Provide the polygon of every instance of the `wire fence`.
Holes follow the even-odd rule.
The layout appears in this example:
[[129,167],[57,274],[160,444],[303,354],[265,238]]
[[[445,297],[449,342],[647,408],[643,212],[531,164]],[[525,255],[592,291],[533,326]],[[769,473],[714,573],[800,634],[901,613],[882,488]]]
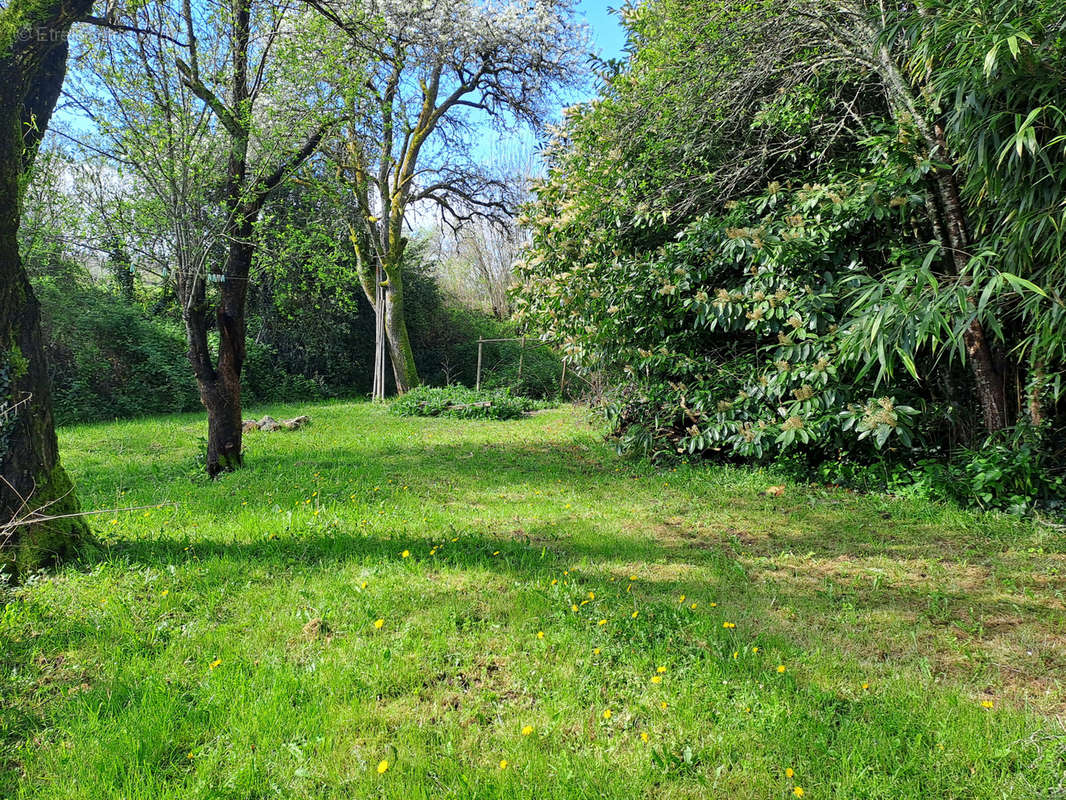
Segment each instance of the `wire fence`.
[[[530,340],[526,337],[479,338],[477,342],[478,349],[475,382],[475,387],[477,391],[481,390],[484,367],[484,346],[488,344],[519,343],[519,350],[517,372],[513,383],[518,386],[522,386],[522,378],[525,361],[526,351],[541,348],[553,348],[551,343],[538,340]],[[569,369],[566,359],[561,359],[561,368],[559,380],[559,396],[564,397],[568,380],[573,378],[576,373]]]

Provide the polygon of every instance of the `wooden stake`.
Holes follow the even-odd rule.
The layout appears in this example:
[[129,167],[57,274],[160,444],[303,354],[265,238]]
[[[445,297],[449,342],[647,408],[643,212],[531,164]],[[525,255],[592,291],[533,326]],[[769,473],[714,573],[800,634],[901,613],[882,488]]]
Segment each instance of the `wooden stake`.
[[476,377],[476,391],[480,391],[481,381],[482,360],[483,346],[483,339],[479,337],[478,344],[478,353]]
[[385,339],[386,335],[385,322],[385,290],[382,279],[382,269],[380,262],[376,265],[375,320],[375,353],[373,387],[372,393],[375,400],[385,400]]

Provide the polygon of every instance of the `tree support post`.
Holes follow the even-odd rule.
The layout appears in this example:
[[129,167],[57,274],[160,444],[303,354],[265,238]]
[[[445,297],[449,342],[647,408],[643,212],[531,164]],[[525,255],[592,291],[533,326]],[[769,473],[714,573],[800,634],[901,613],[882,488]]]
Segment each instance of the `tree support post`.
[[483,350],[483,338],[479,337],[478,344],[478,353],[476,375],[476,391],[480,391],[481,383],[482,362]]

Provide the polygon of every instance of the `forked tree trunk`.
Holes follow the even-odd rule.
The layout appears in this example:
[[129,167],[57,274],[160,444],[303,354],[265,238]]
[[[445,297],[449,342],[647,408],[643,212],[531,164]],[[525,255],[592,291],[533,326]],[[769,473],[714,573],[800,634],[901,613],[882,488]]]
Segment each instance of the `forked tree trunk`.
[[232,22],[230,92],[229,105],[212,92],[200,79],[193,29],[192,3],[183,4],[190,45],[190,63],[176,61],[184,84],[211,108],[228,138],[229,146],[224,207],[227,219],[225,233],[229,248],[220,281],[215,317],[219,340],[217,367],[209,347],[207,334],[209,314],[205,277],[196,270],[183,270],[177,281],[189,346],[188,354],[208,417],[207,472],[212,478],[243,465],[241,402],[241,376],[246,353],[246,300],[255,248],[255,225],[269,194],[316,150],[331,124],[324,121],[289,158],[263,177],[252,182],[248,162],[253,96],[248,69],[252,27],[251,0],[229,0]]
[[187,336],[190,343],[189,358],[197,379],[200,395],[208,417],[206,469],[211,477],[237,469],[243,465],[242,431],[241,379],[246,352],[246,328],[245,305],[250,267],[254,252],[252,220],[241,219],[229,233],[231,242],[224,275],[219,290],[221,295],[215,311],[215,321],[219,335],[217,367],[208,348],[207,326],[206,287],[202,278],[194,275],[194,298],[186,315]]
[[243,464],[242,449],[242,422],[240,384],[240,376],[231,374],[225,375],[220,373],[216,379],[210,382],[200,382],[201,399],[207,412],[208,426],[206,468],[210,477],[216,477],[223,472],[236,470]]
[[69,516],[28,525],[12,525],[34,513],[45,518],[78,513],[78,504],[70,481],[60,464],[51,403],[51,388],[43,349],[39,307],[19,254],[18,239],[23,177],[33,159],[57,101],[65,74],[67,54],[66,35],[72,23],[90,11],[91,0],[56,1],[33,4],[13,2],[0,11],[0,565],[18,573],[67,553],[89,531],[83,519]]

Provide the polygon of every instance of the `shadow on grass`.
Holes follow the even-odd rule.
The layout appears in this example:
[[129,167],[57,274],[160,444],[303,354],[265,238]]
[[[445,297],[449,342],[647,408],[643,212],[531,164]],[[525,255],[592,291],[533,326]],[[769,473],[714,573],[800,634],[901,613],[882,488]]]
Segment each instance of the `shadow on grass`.
[[[1053,633],[1064,609],[1054,593],[1066,590],[1066,579],[1051,579],[1041,591],[1004,592],[990,573],[994,567],[1032,573],[1038,556],[1026,555],[1016,525],[991,521],[965,526],[959,516],[868,498],[791,487],[786,498],[765,498],[754,488],[750,473],[722,470],[709,485],[690,473],[663,490],[664,474],[647,465],[613,461],[605,449],[577,442],[557,444],[546,431],[543,443],[464,440],[447,444],[393,436],[322,447],[316,439],[268,438],[253,442],[247,468],[212,484],[191,482],[188,464],[177,458],[154,463],[128,462],[116,472],[100,461],[78,470],[89,485],[153,483],[155,493],[181,498],[186,515],[223,522],[246,503],[250,512],[269,513],[276,503],[288,509],[318,488],[323,501],[345,503],[353,488],[365,501],[376,484],[384,490],[373,499],[388,502],[402,483],[409,483],[422,504],[451,507],[436,540],[409,534],[413,523],[385,533],[377,520],[362,534],[352,517],[361,515],[357,507],[339,511],[340,521],[311,528],[287,527],[282,514],[264,519],[261,538],[180,538],[157,535],[114,540],[83,557],[83,567],[111,561],[154,566],[219,560],[268,575],[284,570],[312,570],[344,563],[381,564],[408,550],[420,560],[434,544],[445,544],[434,562],[442,568],[496,571],[515,579],[541,578],[578,563],[620,574],[642,564],[656,579],[642,581],[642,594],[653,603],[683,591],[725,592],[755,608],[797,607],[806,618],[831,619],[853,607],[919,630],[958,625],[965,635],[980,638],[981,618],[1022,621]],[[586,508],[583,516],[549,504],[538,509],[541,521],[490,519],[499,509],[485,508],[496,492],[507,492],[510,503],[539,489],[574,493]],[[878,558],[905,565],[895,576],[873,582]],[[640,514],[628,519],[617,511],[621,504],[640,505]],[[875,641],[879,633],[866,623],[863,634]],[[940,576],[922,570],[940,568]]]
[[[719,574],[746,576],[742,564],[788,556],[789,566],[779,571],[774,590],[784,600],[809,602],[828,613],[840,606],[833,582],[865,573],[867,560],[880,558],[960,567],[957,577],[979,565],[1002,563],[1008,525],[962,526],[957,519],[917,516],[905,507],[880,509],[875,499],[792,490],[786,499],[765,498],[752,490],[750,476],[723,470],[723,480],[705,492],[681,482],[664,498],[659,486],[665,475],[646,465],[612,461],[606,450],[580,443],[555,444],[546,431],[543,445],[468,439],[446,444],[391,437],[320,448],[316,439],[265,438],[255,443],[246,468],[213,484],[191,483],[188,465],[179,460],[129,465],[117,474],[100,461],[79,470],[81,478],[97,488],[117,479],[126,485],[149,480],[159,496],[180,497],[186,514],[224,522],[229,511],[269,512],[276,504],[289,509],[316,488],[326,502],[346,502],[349,490],[364,491],[379,483],[385,491],[374,497],[388,500],[400,483],[410,483],[422,504],[446,507],[458,518],[450,535],[461,534],[469,552],[485,559],[462,564],[522,574],[547,569],[542,558],[529,556],[530,545],[547,548],[556,560],[712,565]],[[109,543],[102,556],[149,564],[176,563],[192,558],[219,558],[265,566],[299,566],[384,558],[399,550],[427,547],[427,540],[399,530],[383,535],[377,522],[368,535],[355,532],[354,519],[327,529],[299,533],[280,520],[264,522],[264,538],[253,541],[162,538],[130,538]],[[940,587],[926,587],[928,576],[917,571],[910,584],[883,585],[878,593],[850,592],[864,608],[892,605],[901,613],[925,612],[932,596],[947,611],[977,601],[989,612],[1053,613],[1062,610],[1040,593],[1022,603],[995,597],[986,575]],[[532,497],[536,489],[567,491],[582,495],[582,504],[640,503],[643,513],[634,519],[596,515],[591,519],[559,511],[552,526],[475,519],[493,494],[507,490],[510,500]],[[1027,558],[1015,554],[1010,567],[1022,568]],[[90,565],[100,558],[90,553],[84,560]],[[275,442],[291,449],[279,455]],[[311,486],[316,471],[325,477]],[[612,462],[625,471],[609,472]],[[701,514],[707,502],[716,506]]]

